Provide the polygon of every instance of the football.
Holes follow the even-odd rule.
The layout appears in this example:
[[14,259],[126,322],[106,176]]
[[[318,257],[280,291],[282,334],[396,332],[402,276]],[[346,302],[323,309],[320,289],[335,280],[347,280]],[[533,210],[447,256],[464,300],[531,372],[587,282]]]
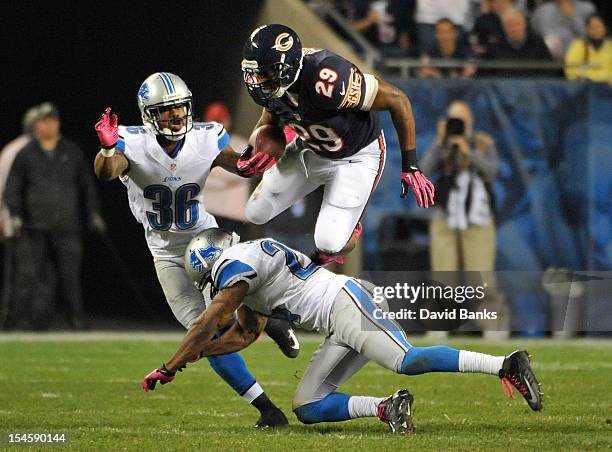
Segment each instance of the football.
[[254,130],[249,142],[254,148],[254,152],[261,152],[273,156],[278,160],[284,154],[286,143],[286,138],[282,127],[271,125],[263,125]]

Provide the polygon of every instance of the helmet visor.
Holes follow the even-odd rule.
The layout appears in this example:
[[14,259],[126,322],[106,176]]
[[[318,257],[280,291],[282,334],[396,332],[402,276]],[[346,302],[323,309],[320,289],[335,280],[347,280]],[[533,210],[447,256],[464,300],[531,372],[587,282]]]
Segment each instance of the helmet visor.
[[270,99],[278,96],[278,94],[283,86],[283,78],[286,72],[291,67],[288,65],[283,63],[279,63],[263,69],[257,69],[243,68],[243,75],[245,84],[250,91],[260,99]]
[[169,139],[180,139],[192,128],[192,115],[191,102],[187,101],[181,103],[165,105],[156,105],[145,108],[157,133],[164,136]]

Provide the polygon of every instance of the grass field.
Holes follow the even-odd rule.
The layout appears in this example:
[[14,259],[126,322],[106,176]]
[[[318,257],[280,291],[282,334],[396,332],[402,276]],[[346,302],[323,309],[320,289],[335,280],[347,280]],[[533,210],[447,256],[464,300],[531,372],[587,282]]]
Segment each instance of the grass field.
[[[109,337],[83,336],[47,336],[46,340],[9,336],[0,337],[0,432],[66,431],[70,436],[69,448],[83,450],[284,450],[309,450],[313,451],[358,450],[510,450],[598,450],[612,447],[612,378],[612,342],[596,341],[581,342],[515,341],[511,343],[453,342],[454,346],[499,354],[524,346],[533,354],[534,368],[543,385],[545,407],[542,413],[532,413],[522,398],[513,400],[504,397],[499,379],[490,376],[467,374],[434,374],[412,377],[398,376],[371,363],[342,388],[347,393],[384,396],[401,387],[408,387],[415,396],[415,422],[418,433],[409,437],[393,436],[378,419],[365,419],[341,423],[303,426],[291,412],[291,401],[296,384],[317,344],[314,339],[303,341],[301,356],[295,360],[285,359],[270,341],[259,342],[243,353],[250,368],[271,397],[289,416],[291,427],[278,431],[255,431],[252,426],[257,418],[257,411],[248,406],[214,375],[206,362],[192,365],[172,383],[147,394],[140,389],[142,377],[173,353],[179,338],[160,337],[113,340]],[[3,446],[10,450],[25,450],[24,446]]]

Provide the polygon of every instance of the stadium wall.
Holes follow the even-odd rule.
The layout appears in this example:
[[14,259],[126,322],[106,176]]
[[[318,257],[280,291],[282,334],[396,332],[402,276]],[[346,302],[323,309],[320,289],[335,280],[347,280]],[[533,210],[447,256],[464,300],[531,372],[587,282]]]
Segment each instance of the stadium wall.
[[[421,156],[434,141],[438,119],[445,117],[446,107],[453,99],[464,99],[474,111],[475,129],[484,131],[494,136],[502,161],[495,185],[498,237],[497,271],[542,271],[546,269],[563,267],[571,270],[608,271],[612,268],[612,183],[610,176],[612,157],[612,86],[586,82],[569,82],[558,80],[491,80],[460,81],[399,80],[391,81],[410,96],[417,122],[418,152]],[[364,268],[368,270],[383,269],[379,250],[380,222],[387,215],[408,214],[417,218],[427,212],[419,211],[414,202],[400,199],[397,175],[400,164],[397,138],[389,115],[383,114],[383,122],[389,150],[386,170],[368,207],[364,227]],[[535,315],[542,310],[543,293],[533,293],[521,302],[519,295],[513,300]],[[608,304],[596,312],[600,318],[611,317],[612,307]]]

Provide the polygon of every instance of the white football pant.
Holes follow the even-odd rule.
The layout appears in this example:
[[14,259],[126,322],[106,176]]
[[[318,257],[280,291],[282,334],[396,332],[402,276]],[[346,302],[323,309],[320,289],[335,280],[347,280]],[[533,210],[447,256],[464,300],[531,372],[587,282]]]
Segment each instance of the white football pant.
[[250,222],[257,224],[264,224],[322,185],[325,186],[323,200],[315,228],[314,238],[317,249],[327,254],[335,254],[340,252],[348,242],[384,169],[385,157],[385,141],[382,131],[379,138],[351,156],[334,160],[320,156],[310,149],[298,138],[287,146],[286,154],[269,170],[265,172],[262,180],[246,204],[245,215]]

